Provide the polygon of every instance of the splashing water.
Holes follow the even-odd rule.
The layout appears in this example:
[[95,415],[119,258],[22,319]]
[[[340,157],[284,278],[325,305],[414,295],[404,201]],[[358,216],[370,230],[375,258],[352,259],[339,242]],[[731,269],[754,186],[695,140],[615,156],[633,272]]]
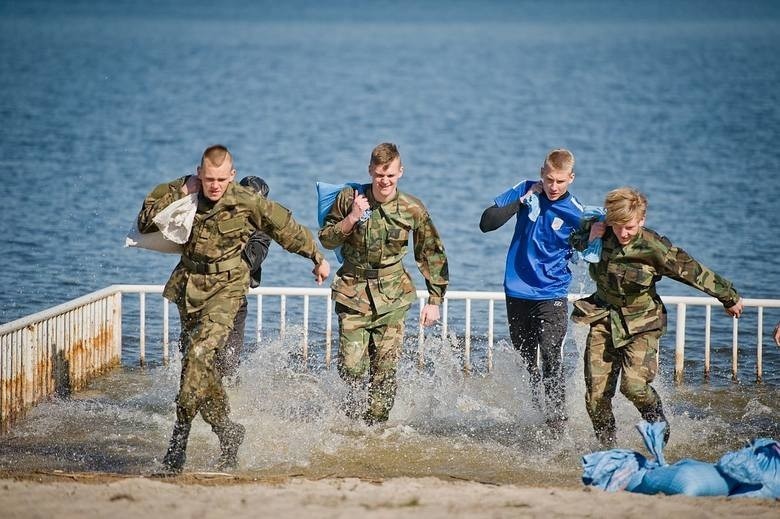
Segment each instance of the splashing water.
[[[531,405],[529,376],[518,354],[503,340],[495,346],[492,372],[464,372],[462,340],[453,335],[425,339],[425,365],[417,367],[417,342],[408,338],[399,368],[397,398],[388,423],[370,427],[347,418],[339,406],[347,391],[334,366],[326,368],[321,358],[303,368],[300,331],[292,330],[283,338],[265,339],[246,353],[239,371],[239,383],[227,383],[233,419],[247,426],[246,439],[239,452],[239,474],[251,475],[353,476],[375,478],[398,476],[436,476],[483,481],[579,486],[581,455],[598,449],[584,406],[584,383],[582,375],[583,330],[575,326],[565,345],[568,421],[563,435],[556,439],[548,431],[542,415]],[[178,358],[168,366],[118,369],[68,399],[56,399],[38,406],[6,435],[0,445],[0,470],[28,472],[38,470],[93,471],[149,474],[157,471],[173,425],[180,366]],[[668,460],[685,457],[711,461],[753,437],[780,437],[776,417],[778,389],[758,386],[709,389],[702,387],[673,386],[659,379],[654,384],[664,400],[672,427],[672,439],[666,451]],[[199,417],[194,422],[188,450],[187,471],[212,471],[220,451],[216,437]],[[640,437],[633,429],[639,414],[619,393],[613,401],[618,424],[618,446],[643,451]]]

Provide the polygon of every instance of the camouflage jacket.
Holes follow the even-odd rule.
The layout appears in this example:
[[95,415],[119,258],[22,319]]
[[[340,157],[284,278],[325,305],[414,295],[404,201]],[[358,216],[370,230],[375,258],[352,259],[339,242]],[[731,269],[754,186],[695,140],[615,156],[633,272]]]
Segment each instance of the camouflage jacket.
[[318,234],[324,248],[331,249],[341,246],[345,264],[339,269],[331,287],[333,300],[357,311],[368,314],[372,312],[381,315],[411,304],[416,298],[416,291],[409,273],[404,269],[402,261],[407,251],[410,231],[413,235],[413,247],[416,263],[425,280],[429,304],[441,304],[448,284],[448,264],[443,244],[426,208],[420,200],[399,190],[396,197],[382,204],[375,200],[369,185],[365,190],[372,212],[369,220],[357,224],[347,236],[342,232],[340,223],[351,211],[354,193],[353,187],[345,187],[338,195]]
[[[287,250],[310,259],[316,264],[324,259],[310,231],[295,221],[289,210],[276,202],[260,197],[254,191],[231,182],[220,200],[204,213],[199,209],[194,221],[189,240],[184,245],[181,260],[175,268],[165,287],[163,296],[190,312],[200,311],[214,297],[244,297],[249,287],[249,267],[241,257],[241,253],[250,236],[257,231],[265,233]],[[180,189],[188,177],[184,177],[159,185],[145,198],[137,221],[139,230],[144,234],[158,230],[153,220],[154,216],[171,203],[185,196]]]
[[[586,298],[575,302],[572,318],[575,322],[588,324],[609,316],[614,346],[619,347],[625,345],[631,336],[648,331],[666,331],[667,312],[656,290],[656,283],[664,276],[677,280],[716,298],[727,308],[737,303],[739,297],[731,282],[704,266],[681,249],[672,245],[668,239],[645,227],[627,246],[621,246],[611,228],[607,227],[603,240],[603,246],[600,262],[589,265],[589,273],[596,283],[597,292]],[[588,240],[581,235],[571,240],[579,248]]]

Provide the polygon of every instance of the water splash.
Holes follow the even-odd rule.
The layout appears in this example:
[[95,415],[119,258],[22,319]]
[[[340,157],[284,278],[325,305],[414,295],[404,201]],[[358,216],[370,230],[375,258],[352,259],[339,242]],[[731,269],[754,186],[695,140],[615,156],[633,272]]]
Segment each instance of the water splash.
[[[418,367],[416,339],[407,339],[398,372],[397,400],[387,423],[370,427],[347,418],[340,407],[347,390],[333,365],[327,369],[317,349],[303,370],[300,330],[289,330],[285,338],[269,337],[247,351],[239,371],[239,384],[227,384],[233,419],[247,426],[246,439],[240,450],[239,473],[251,475],[289,474],[376,477],[432,475],[485,481],[533,484],[579,485],[580,456],[598,448],[584,406],[582,355],[586,330],[574,328],[565,342],[568,423],[561,438],[551,436],[541,415],[531,403],[528,374],[518,354],[504,341],[497,342],[493,354],[494,371],[477,370],[469,374],[463,368],[463,337],[430,335],[424,343],[425,364]],[[89,389],[64,400],[55,400],[39,405],[0,442],[0,469],[18,471],[50,470],[93,471],[148,474],[157,471],[173,424],[180,365],[177,358],[170,365],[145,369],[124,367],[93,383]],[[713,459],[751,437],[777,435],[777,389],[736,387],[731,390],[675,387],[661,376],[654,384],[664,400],[672,427],[672,440],[666,452],[670,460],[682,457]],[[194,421],[188,452],[187,471],[212,471],[219,453],[218,442],[208,426],[199,418]],[[618,446],[643,451],[641,440],[633,426],[640,419],[632,404],[618,393],[613,402],[618,425]]]

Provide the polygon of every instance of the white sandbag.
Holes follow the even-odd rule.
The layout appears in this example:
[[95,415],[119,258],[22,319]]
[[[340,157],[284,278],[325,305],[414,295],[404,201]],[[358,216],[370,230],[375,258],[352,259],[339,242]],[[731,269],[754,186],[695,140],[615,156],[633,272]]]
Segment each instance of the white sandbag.
[[182,246],[188,240],[197,209],[197,193],[193,193],[172,203],[155,216],[153,220],[160,230],[152,233],[140,233],[137,227],[137,222],[133,222],[131,229],[126,238],[125,247],[138,247],[165,253],[181,254]]

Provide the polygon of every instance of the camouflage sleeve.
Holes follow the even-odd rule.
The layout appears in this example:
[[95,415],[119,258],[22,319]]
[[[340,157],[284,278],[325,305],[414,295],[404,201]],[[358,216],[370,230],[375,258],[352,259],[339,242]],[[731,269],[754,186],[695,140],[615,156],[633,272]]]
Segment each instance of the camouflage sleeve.
[[317,246],[312,234],[308,229],[297,222],[292,216],[291,212],[279,203],[269,200],[258,198],[260,216],[257,227],[289,252],[311,259],[315,265],[321,263],[325,258]]
[[582,218],[578,229],[571,233],[569,240],[570,245],[574,250],[582,252],[588,247],[590,231],[592,225],[596,220],[596,218]]
[[180,199],[185,196],[180,189],[188,177],[182,177],[171,182],[159,185],[145,198],[137,218],[137,225],[140,232],[145,234],[158,231],[157,225],[154,223],[153,218],[166,207],[175,201]]
[[662,242],[665,247],[663,251],[663,269],[662,274],[699,290],[717,299],[728,309],[739,301],[739,296],[730,281],[700,263],[683,250],[674,246],[666,239],[662,237]]
[[348,215],[352,208],[353,190],[351,187],[346,187],[340,191],[327,216],[322,227],[318,232],[318,236],[321,243],[326,249],[335,249],[343,244],[349,234],[345,234],[342,230],[341,225],[341,221]]
[[448,283],[448,263],[443,243],[427,211],[424,211],[420,222],[413,232],[414,254],[417,265],[425,280],[427,290],[429,294],[428,304],[441,305]]

